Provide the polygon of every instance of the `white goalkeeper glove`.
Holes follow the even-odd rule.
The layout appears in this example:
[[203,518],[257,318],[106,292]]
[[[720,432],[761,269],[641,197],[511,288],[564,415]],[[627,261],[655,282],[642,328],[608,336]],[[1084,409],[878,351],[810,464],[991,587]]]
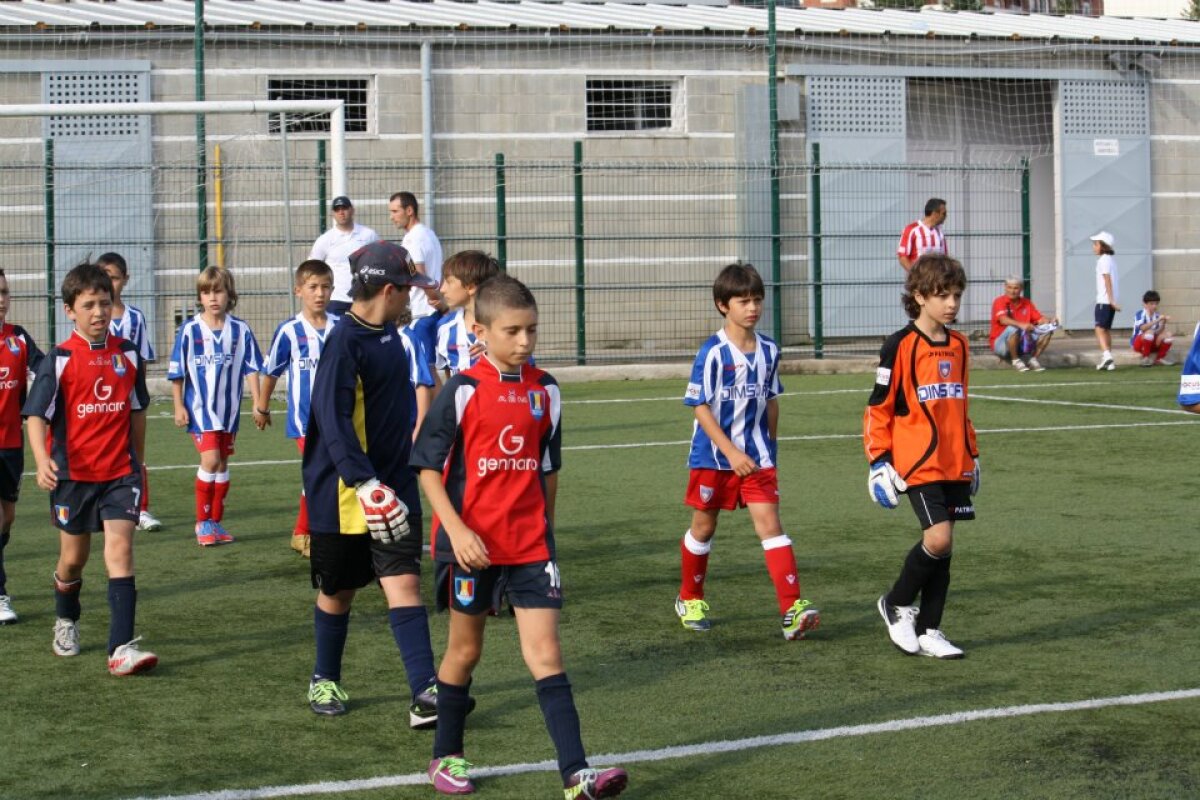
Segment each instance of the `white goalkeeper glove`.
[[970,494],[973,496],[977,494],[980,488],[981,480],[981,470],[979,458],[974,458],[974,468],[971,474]]
[[356,493],[367,523],[369,533],[375,540],[385,543],[393,543],[408,536],[410,530],[407,518],[408,509],[404,503],[398,499],[393,489],[374,478],[356,485]]
[[878,461],[871,465],[868,481],[868,489],[870,498],[884,508],[893,509],[897,507],[899,503],[898,493],[907,490],[907,485],[890,463],[883,461]]

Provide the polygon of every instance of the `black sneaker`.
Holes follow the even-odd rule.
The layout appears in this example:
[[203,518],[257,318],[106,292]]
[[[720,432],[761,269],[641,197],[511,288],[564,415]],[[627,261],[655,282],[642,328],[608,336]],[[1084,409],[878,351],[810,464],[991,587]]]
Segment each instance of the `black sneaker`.
[[[426,729],[435,727],[437,720],[437,684],[433,683],[417,695],[410,707],[410,729]],[[476,708],[475,698],[469,696],[467,712],[469,714]]]
[[335,716],[344,714],[347,710],[345,702],[349,697],[336,681],[325,679],[311,681],[307,696],[312,711],[317,714],[327,716]]

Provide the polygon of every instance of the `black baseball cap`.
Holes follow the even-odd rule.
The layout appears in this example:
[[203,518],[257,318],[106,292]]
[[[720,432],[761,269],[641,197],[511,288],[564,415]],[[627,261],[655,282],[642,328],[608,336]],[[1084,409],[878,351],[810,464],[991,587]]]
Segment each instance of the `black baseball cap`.
[[385,240],[378,240],[357,250],[350,255],[349,260],[353,277],[364,284],[379,285],[391,283],[397,286],[415,286],[425,288],[435,288],[439,285],[434,279],[412,268],[412,261],[406,249],[399,245]]
[[353,205],[349,197],[344,195],[335,197],[332,202],[331,207],[335,211],[340,208],[353,207]]

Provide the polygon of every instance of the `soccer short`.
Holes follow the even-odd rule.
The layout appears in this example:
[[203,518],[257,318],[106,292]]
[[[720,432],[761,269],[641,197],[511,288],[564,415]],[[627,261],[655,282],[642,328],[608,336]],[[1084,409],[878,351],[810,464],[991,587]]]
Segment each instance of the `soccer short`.
[[133,474],[105,482],[87,482],[62,479],[50,493],[52,521],[55,527],[69,534],[88,534],[103,531],[105,521],[127,521],[136,523],[139,518],[141,494],[143,488],[140,470]]
[[758,470],[743,478],[730,470],[719,470],[703,468],[694,468],[690,470],[689,482],[685,499],[685,504],[702,511],[721,510],[732,510],[744,507],[750,503],[779,504],[779,496],[776,467]]
[[24,448],[7,448],[0,450],[0,501],[13,502],[18,502],[24,466]]
[[455,562],[438,562],[436,573],[436,609],[441,612],[448,608],[468,615],[499,614],[505,598],[512,608],[535,608],[562,609],[561,582],[556,562],[549,560],[517,565],[494,565],[478,571],[465,571]]
[[1095,327],[1108,330],[1112,328],[1116,312],[1114,306],[1107,304],[1095,304],[1094,317]]
[[363,588],[376,579],[404,575],[421,575],[421,518],[409,516],[409,523],[413,533],[404,541],[389,544],[378,542],[368,534],[343,535],[339,534],[310,534],[310,572],[313,587],[330,596],[340,591]]
[[425,348],[426,353],[432,363],[436,352],[437,336],[437,326],[442,317],[441,313],[435,312],[427,316],[415,318],[410,322],[407,328],[412,336],[421,340]]
[[969,483],[951,482],[938,482],[916,486],[910,486],[907,491],[908,498],[919,520],[923,531],[937,524],[948,521],[971,520],[976,518]]
[[215,450],[219,452],[222,459],[226,459],[235,453],[235,446],[236,434],[224,431],[207,431],[200,433],[193,433],[192,435],[197,451],[201,453]]

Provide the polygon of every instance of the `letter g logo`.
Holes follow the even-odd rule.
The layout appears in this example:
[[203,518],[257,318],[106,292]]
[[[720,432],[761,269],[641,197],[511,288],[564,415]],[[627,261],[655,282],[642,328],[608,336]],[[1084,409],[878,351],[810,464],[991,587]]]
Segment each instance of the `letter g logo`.
[[98,378],[94,385],[93,389],[95,397],[101,402],[107,402],[111,397],[114,388],[103,383],[103,378]]
[[[515,455],[521,451],[525,441],[525,437],[518,435],[509,435],[513,426],[508,424],[500,433],[498,440],[499,447],[506,455]],[[506,435],[511,443],[511,448],[505,444]]]

